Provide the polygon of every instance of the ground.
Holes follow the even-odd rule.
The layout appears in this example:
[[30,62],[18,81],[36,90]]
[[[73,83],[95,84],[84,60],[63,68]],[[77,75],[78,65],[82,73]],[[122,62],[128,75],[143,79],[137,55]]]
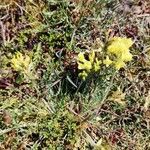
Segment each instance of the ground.
[[[150,4],[149,0],[48,0],[0,0],[0,102],[0,150],[22,150],[26,149],[39,150],[124,150],[150,150]],[[126,63],[126,66],[117,70],[112,67],[101,66],[100,70],[95,73],[88,73],[88,77],[84,79],[79,76],[81,71],[77,62],[78,54],[85,52],[86,58],[93,49],[98,59],[112,37],[124,37],[133,41],[130,51],[132,55],[132,60]]]

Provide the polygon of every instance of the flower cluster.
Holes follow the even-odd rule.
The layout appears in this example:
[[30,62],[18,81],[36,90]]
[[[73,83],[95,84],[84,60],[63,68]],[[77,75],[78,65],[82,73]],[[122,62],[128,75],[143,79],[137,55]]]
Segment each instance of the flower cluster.
[[[125,62],[131,61],[132,59],[132,55],[129,50],[129,48],[133,45],[133,41],[132,40],[128,38],[114,37],[115,38],[111,39],[110,43],[107,48],[107,54],[108,54],[106,58],[103,62],[106,66],[110,66],[108,65],[113,64],[118,71],[121,68],[125,67]],[[113,60],[109,60],[111,59],[108,57],[112,57]]]
[[11,60],[11,65],[14,70],[18,71],[22,71],[23,72],[28,70],[29,68],[30,63],[31,61],[30,57],[26,55],[24,56],[21,54],[23,53],[17,52],[13,57]]
[[81,76],[84,81],[90,72],[95,72],[99,70],[100,68],[101,60],[100,62],[96,56],[95,58],[95,53],[94,51],[90,51],[92,52],[88,53],[88,59],[85,58],[85,54],[84,52],[80,52],[78,55],[77,60],[78,65],[78,69],[82,71],[79,73],[80,78]]
[[[127,65],[124,63],[131,61],[132,59],[132,55],[129,50],[129,48],[133,45],[133,41],[129,38],[121,37],[115,37],[110,40],[108,45],[103,47],[104,49],[104,47],[108,48],[106,50],[107,52],[106,57],[105,59],[101,59],[102,61],[99,60],[99,56],[98,58],[95,54],[95,51],[90,51],[92,52],[88,53],[88,57],[87,59],[85,58],[86,54],[87,53],[81,52],[79,53],[77,58],[78,68],[81,72],[79,74],[80,78],[81,76],[84,81],[90,72],[95,72],[99,70],[100,68],[100,64],[103,63],[107,67],[111,65],[115,67],[115,69],[119,70],[119,69],[124,67]],[[104,52],[103,54],[105,54]],[[103,58],[102,56],[101,58]]]

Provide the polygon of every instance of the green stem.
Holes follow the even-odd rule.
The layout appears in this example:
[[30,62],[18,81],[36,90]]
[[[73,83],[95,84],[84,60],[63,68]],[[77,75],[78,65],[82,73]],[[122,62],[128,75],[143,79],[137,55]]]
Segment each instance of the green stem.
[[102,106],[106,101],[109,93],[113,85],[113,82],[115,78],[117,71],[115,71],[112,76],[111,80],[110,81],[110,85],[106,88],[104,97],[103,98],[100,103],[98,103],[91,108],[91,109],[84,113],[86,114],[90,112],[90,115],[92,115],[96,113],[97,115]]

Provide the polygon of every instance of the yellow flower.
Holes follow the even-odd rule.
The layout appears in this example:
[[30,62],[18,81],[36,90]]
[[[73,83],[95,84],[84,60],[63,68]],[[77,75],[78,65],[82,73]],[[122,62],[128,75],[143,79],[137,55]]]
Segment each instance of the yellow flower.
[[121,40],[126,46],[126,47],[130,48],[133,44],[134,43],[131,38],[129,38],[123,37],[125,38],[121,38]]
[[97,61],[99,60],[95,57],[95,52],[93,51],[91,51],[88,55],[89,60],[85,59],[85,53],[82,52],[78,54],[77,61],[79,71],[80,70],[82,70],[81,74],[80,72],[79,74],[80,78],[81,76],[84,81],[85,79],[88,75],[89,73],[93,71],[95,72],[99,70],[100,68],[101,61]]
[[121,60],[116,60],[118,61],[114,62],[115,67],[118,71],[121,67],[122,68],[126,66],[124,62]]
[[78,69],[82,70],[86,70],[86,71],[90,72],[90,69],[92,69],[92,66],[90,61],[85,60],[83,63],[78,62]]
[[11,66],[12,66],[14,70],[19,71],[23,71],[28,69],[30,62],[30,57],[26,55],[24,56],[19,52],[17,52],[13,57],[11,60]]
[[126,48],[124,44],[120,43],[117,41],[118,42],[114,42],[109,46],[108,47],[108,53],[117,55],[119,53],[123,51],[121,50],[126,50]]
[[96,58],[94,64],[94,71],[97,72],[100,68],[101,61],[97,61],[99,60]]
[[78,62],[78,69],[83,70],[85,69],[86,70],[89,72],[92,67],[92,66],[91,62],[85,59],[84,54],[82,51],[81,53],[79,53],[77,58]]
[[[129,51],[129,48],[133,45],[133,41],[129,38],[114,37],[110,42],[110,44],[107,48],[108,55],[111,56],[113,55],[114,56],[116,60],[113,61],[113,62],[115,66],[115,68],[119,70],[121,68],[125,66],[125,62],[131,61],[132,59],[132,55]],[[107,67],[109,64],[109,59],[106,58],[106,60],[104,60],[104,64],[107,64],[108,63]]]
[[109,56],[106,56],[106,58],[103,62],[106,66],[107,68],[111,63],[112,65],[112,60],[109,59]]
[[95,58],[95,52],[93,50],[89,55],[89,59],[91,63],[93,63]]
[[122,53],[120,58],[124,61],[127,62],[132,60],[132,54],[129,52],[124,52],[126,53]]
[[79,76],[82,77],[83,80],[85,80],[88,75],[85,71],[81,71],[83,72],[79,73]]
[[84,53],[82,52],[81,51],[78,55],[77,60],[81,62],[84,62],[85,60]]
[[132,46],[133,42],[131,39],[118,37],[114,37],[110,42],[111,43],[108,47],[107,50],[108,48],[108,53],[112,53],[113,54],[118,55],[118,53],[120,53],[124,51],[128,51],[131,46]]

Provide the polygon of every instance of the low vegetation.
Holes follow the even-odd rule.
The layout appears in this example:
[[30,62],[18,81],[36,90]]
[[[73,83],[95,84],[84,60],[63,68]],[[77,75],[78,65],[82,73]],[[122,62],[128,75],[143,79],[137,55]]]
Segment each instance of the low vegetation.
[[53,0],[1,0],[0,5],[0,92],[0,149],[5,150],[64,150],[146,150],[150,149],[150,29],[150,5],[148,0]]

